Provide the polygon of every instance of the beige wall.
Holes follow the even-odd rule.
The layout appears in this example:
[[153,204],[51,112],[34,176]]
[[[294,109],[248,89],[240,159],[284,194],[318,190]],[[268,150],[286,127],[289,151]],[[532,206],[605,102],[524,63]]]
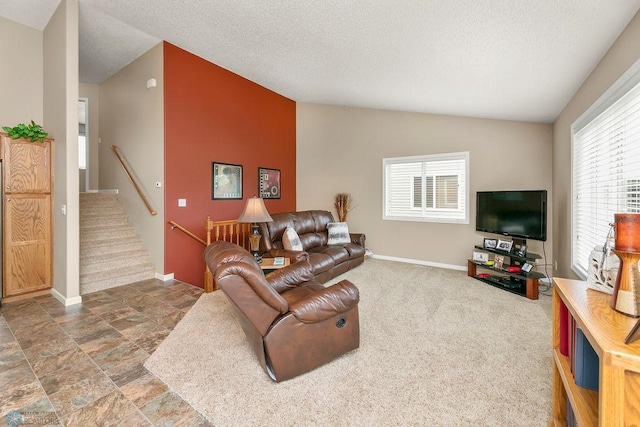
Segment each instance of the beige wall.
[[[53,164],[54,174],[54,204],[53,208],[54,224],[54,294],[68,305],[80,302],[79,289],[79,207],[78,184],[78,152],[77,148],[78,130],[78,0],[63,0],[43,32],[43,41],[44,62],[47,71],[44,75],[44,127],[55,140],[53,148],[54,158]],[[67,214],[62,216],[61,205],[66,205]]]
[[[79,96],[88,99],[88,128],[89,132],[87,145],[88,153],[88,185],[85,190],[99,190],[99,110],[99,85],[79,84]],[[84,175],[82,172],[80,175],[84,180]],[[82,186],[82,182],[79,184]]]
[[[336,193],[347,192],[352,194],[354,206],[348,217],[350,231],[367,233],[367,246],[377,255],[421,261],[430,264],[464,268],[475,244],[481,244],[483,237],[492,236],[475,232],[475,192],[479,190],[544,189],[551,191],[552,183],[551,155],[552,151],[552,125],[480,119],[298,103],[297,110],[297,209],[324,209],[333,211],[333,198]],[[470,221],[467,225],[382,220],[382,158],[470,151]],[[546,253],[550,256],[553,231],[549,220]],[[530,241],[530,251],[542,253],[542,242]]]
[[[620,36],[555,121],[553,129],[553,172],[554,176],[553,189],[554,201],[553,222],[557,231],[553,249],[558,266],[555,276],[574,278],[579,278],[571,269],[571,125],[626,71],[640,58],[640,12],[632,20]],[[606,236],[602,236],[603,242]]]
[[[163,57],[162,44],[159,44],[100,85],[99,98],[100,124],[99,165],[99,181],[100,189],[117,189],[130,219],[143,241],[144,246],[149,250],[151,260],[155,265],[157,272],[164,272],[164,188],[155,188],[155,182],[164,182],[164,110]],[[131,171],[135,176],[145,195],[158,214],[152,217],[123,171],[111,149],[111,145],[116,145],[127,160]],[[156,78],[157,86],[151,89],[146,89],[147,79]]]
[[0,16],[0,55],[2,62],[0,69],[0,96],[5,102],[0,103],[0,126],[14,126],[19,123],[28,123],[32,120],[39,124],[43,124],[43,32],[4,18]]

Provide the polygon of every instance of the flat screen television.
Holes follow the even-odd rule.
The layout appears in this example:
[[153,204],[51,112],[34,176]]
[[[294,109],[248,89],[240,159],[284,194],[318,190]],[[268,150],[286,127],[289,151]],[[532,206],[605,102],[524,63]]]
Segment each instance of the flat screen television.
[[524,191],[483,191],[477,192],[476,205],[476,230],[478,231],[526,239],[546,241],[547,237],[547,190],[526,190]]

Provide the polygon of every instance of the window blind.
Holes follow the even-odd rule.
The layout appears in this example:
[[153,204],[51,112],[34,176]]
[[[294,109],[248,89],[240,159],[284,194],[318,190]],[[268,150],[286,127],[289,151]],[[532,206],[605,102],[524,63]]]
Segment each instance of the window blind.
[[590,253],[595,246],[604,244],[610,225],[614,220],[614,213],[640,213],[640,73],[637,73],[629,82],[608,99],[608,104],[601,107],[604,111],[593,113],[595,117],[584,120],[573,129],[572,177],[573,183],[572,240],[572,269],[582,277],[586,278]]
[[383,219],[446,222],[457,222],[468,223],[468,152],[383,159],[384,199]]

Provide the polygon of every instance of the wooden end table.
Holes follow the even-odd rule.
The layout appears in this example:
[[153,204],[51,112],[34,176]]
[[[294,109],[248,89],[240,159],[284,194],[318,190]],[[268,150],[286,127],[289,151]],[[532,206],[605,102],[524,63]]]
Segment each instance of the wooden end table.
[[284,260],[284,264],[280,265],[274,265],[274,262],[275,258],[262,258],[262,263],[260,263],[261,270],[265,271],[265,272],[283,268],[290,265],[290,259],[285,257]]

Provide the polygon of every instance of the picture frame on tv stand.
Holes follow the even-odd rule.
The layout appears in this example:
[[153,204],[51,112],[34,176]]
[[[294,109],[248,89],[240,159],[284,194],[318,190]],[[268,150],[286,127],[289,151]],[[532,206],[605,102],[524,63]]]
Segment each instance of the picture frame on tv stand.
[[513,241],[510,241],[499,239],[497,245],[496,249],[497,249],[501,251],[510,252],[512,248],[513,244]]
[[473,254],[473,260],[477,262],[479,262],[486,263],[489,259],[489,254],[485,252],[474,251]]
[[484,248],[491,249],[495,249],[497,245],[498,241],[497,239],[485,238],[484,237],[483,246]]

